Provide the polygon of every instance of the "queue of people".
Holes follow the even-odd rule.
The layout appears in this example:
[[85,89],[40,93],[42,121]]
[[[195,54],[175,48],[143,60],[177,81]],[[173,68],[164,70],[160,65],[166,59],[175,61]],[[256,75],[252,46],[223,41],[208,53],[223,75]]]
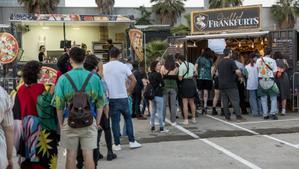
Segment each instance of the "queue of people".
[[[241,63],[235,52],[228,48],[223,51],[223,55],[217,55],[210,49],[204,49],[194,65],[186,60],[185,56],[178,54],[174,56],[170,55],[163,60],[157,59],[150,64],[150,72],[145,72],[136,61],[132,65],[133,69],[120,61],[120,50],[112,46],[110,50],[110,62],[103,64],[95,55],[87,55],[83,49],[76,47],[72,48],[58,60],[59,75],[55,86],[45,86],[37,82],[41,75],[41,64],[37,61],[30,61],[22,67],[22,78],[24,82],[19,88],[12,102],[4,90],[0,87],[0,149],[7,154],[0,157],[0,168],[13,169],[12,155],[14,146],[17,151],[19,164],[22,169],[48,169],[57,167],[58,149],[59,144],[66,149],[66,161],[65,168],[70,169],[79,168],[93,169],[97,167],[99,159],[105,158],[100,152],[99,141],[104,130],[107,152],[106,160],[110,161],[117,158],[115,151],[122,150],[120,138],[127,134],[131,150],[143,146],[135,140],[134,127],[132,119],[147,120],[145,110],[150,118],[150,132],[168,133],[166,126],[168,111],[171,125],[177,125],[178,111],[182,113],[183,125],[189,125],[189,118],[194,125],[198,116],[196,109],[201,106],[202,114],[218,115],[217,106],[221,106],[221,114],[227,120],[231,120],[231,115],[235,114],[237,120],[245,120],[242,115],[247,113],[244,97],[247,90],[251,116],[277,120],[279,111],[278,98],[281,104],[281,115],[286,115],[286,103],[290,96],[289,85],[289,78],[287,73],[288,65],[281,53],[277,52],[273,55],[270,47],[265,49],[265,56],[261,57],[256,53],[249,54],[249,61],[247,65]],[[123,133],[120,128],[121,114],[124,120]],[[212,100],[212,110],[208,108],[209,100]],[[268,97],[272,103],[269,111],[268,107]],[[156,128],[157,118],[159,127],[158,132]],[[233,112],[228,109],[231,104]]]

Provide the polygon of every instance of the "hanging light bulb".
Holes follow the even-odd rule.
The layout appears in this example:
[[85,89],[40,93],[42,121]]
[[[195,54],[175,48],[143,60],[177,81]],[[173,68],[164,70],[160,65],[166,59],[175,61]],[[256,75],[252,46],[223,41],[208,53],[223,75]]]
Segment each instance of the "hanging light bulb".
[[193,45],[195,47],[197,47],[196,42],[194,42]]
[[266,43],[268,40],[266,36],[264,40],[265,40]]
[[238,46],[241,47],[242,47],[241,42],[239,42]]
[[182,48],[184,47],[183,43],[181,43],[179,47]]
[[255,47],[254,44],[253,42],[251,47],[254,48]]
[[264,41],[262,39],[261,44],[262,45],[264,45]]

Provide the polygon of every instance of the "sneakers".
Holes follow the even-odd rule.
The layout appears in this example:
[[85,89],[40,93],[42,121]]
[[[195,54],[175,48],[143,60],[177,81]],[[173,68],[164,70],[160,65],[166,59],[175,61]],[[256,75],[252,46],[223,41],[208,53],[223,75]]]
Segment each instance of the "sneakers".
[[282,109],[281,115],[284,116],[286,115],[286,109]]
[[242,116],[240,115],[236,117],[236,120],[240,122],[242,121],[246,121],[246,119]]
[[151,128],[151,132],[154,132],[155,131],[155,127],[153,125]]
[[189,121],[187,120],[183,120],[185,121],[181,124],[185,125],[189,125]]
[[212,116],[214,116],[218,115],[218,113],[216,109],[216,108],[213,107],[212,112]]
[[108,152],[107,157],[107,161],[111,161],[117,158],[117,155],[112,152]]
[[118,145],[113,144],[112,149],[115,151],[121,151],[121,145],[120,144]]
[[168,133],[170,131],[162,127],[160,127],[160,132],[163,133]]
[[207,108],[206,107],[202,109],[202,115],[206,115],[207,113]]
[[195,124],[197,122],[195,118],[192,118],[192,123]]
[[136,141],[132,142],[129,142],[129,147],[132,149],[136,149],[142,147],[142,145]]
[[264,120],[268,120],[269,118],[269,116],[264,116]]
[[274,120],[278,120],[278,117],[275,115],[271,115],[271,119]]

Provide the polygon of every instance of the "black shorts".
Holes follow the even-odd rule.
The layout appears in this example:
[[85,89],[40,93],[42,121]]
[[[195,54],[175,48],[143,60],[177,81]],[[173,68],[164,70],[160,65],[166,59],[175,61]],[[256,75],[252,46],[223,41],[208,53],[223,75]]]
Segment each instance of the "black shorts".
[[213,87],[213,81],[211,80],[197,80],[197,84],[198,90],[211,90]]
[[214,78],[214,89],[219,90],[219,81],[218,76]]

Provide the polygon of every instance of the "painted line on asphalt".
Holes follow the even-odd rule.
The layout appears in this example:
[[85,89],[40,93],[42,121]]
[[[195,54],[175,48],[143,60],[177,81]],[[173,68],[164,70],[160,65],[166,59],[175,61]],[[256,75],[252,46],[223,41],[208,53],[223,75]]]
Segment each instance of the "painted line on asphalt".
[[252,169],[261,169],[260,167],[252,163],[237,155],[228,150],[223,147],[221,147],[221,146],[214,143],[206,139],[200,139],[200,140],[214,148],[222,152],[228,156],[242,163]]
[[188,130],[181,126],[180,125],[171,123],[169,119],[168,120],[166,117],[165,122],[171,124],[171,126],[172,126],[183,132],[188,135],[194,138],[195,139],[199,139],[199,136],[189,130]]
[[299,148],[299,145],[294,145],[298,148]]
[[209,117],[213,119],[221,122],[232,126],[248,132],[255,135],[256,135],[260,134],[256,132],[245,128],[232,123],[226,121],[215,117],[213,116],[207,115],[205,116]]
[[[181,126],[180,125],[171,123],[169,119],[168,120],[166,117],[165,122],[170,124],[179,130],[187,134],[196,139],[198,139],[201,141],[202,141],[212,147],[222,152],[228,156],[242,163],[252,169],[261,169],[260,167],[252,163],[237,155],[228,150],[223,147],[212,142],[206,139],[200,139],[199,138],[199,136]],[[245,128],[240,127],[244,130]],[[238,127],[237,125],[234,127]],[[220,118],[219,120],[221,120]],[[225,122],[224,120],[223,122]]]
[[270,120],[266,121],[258,121],[250,122],[246,122],[234,123],[237,124],[241,124],[239,125],[248,124],[254,124],[265,123],[269,123],[282,122],[297,121],[299,121],[299,118],[295,118],[297,119],[288,119],[280,120],[268,121]]
[[231,123],[221,119],[208,115],[205,116],[212,118],[213,119],[221,122],[235,127],[248,132],[255,135],[260,135],[266,138],[282,143],[294,148],[299,149],[299,147],[286,141],[279,139],[276,138],[268,135],[262,135],[252,130],[236,125],[238,124]]
[[279,139],[276,138],[268,135],[261,135],[265,137],[276,141],[287,145],[298,149],[299,147],[293,144],[283,140]]

